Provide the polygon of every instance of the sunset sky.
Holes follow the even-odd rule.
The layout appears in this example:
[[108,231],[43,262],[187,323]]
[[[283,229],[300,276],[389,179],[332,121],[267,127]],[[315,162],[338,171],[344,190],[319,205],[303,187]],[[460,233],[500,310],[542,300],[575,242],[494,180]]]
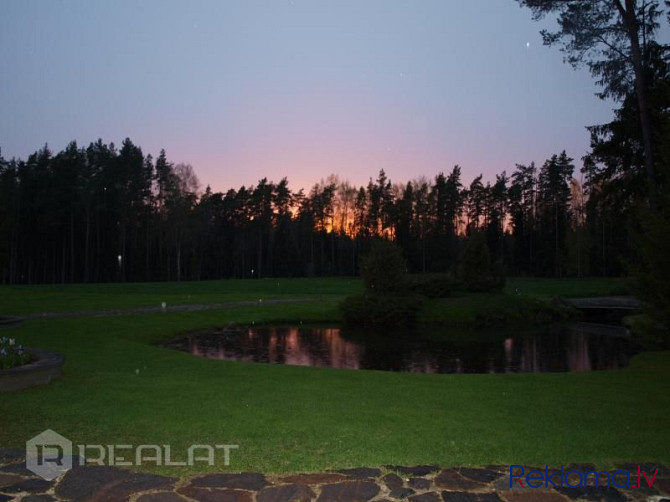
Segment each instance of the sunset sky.
[[565,148],[579,168],[589,140],[585,125],[608,122],[614,104],[594,97],[595,87],[587,70],[572,71],[557,48],[542,47],[539,24],[513,0],[340,0],[138,1],[0,0],[0,145],[4,158],[24,157],[46,143],[57,152],[74,139],[83,147],[98,138],[118,144],[127,136],[155,157],[163,147],[171,161],[192,164],[203,186],[210,184],[215,191],[252,184],[264,176],[276,181],[287,175],[292,188],[308,187],[333,172],[357,185],[365,183],[383,167],[393,181],[403,182],[423,175],[429,177],[461,164],[465,183],[481,172],[488,181],[504,169],[511,173],[516,163],[541,162]]

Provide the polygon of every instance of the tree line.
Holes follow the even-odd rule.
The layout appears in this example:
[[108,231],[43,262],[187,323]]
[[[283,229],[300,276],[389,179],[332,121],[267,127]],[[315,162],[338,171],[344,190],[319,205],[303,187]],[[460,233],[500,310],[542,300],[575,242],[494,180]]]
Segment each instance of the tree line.
[[485,184],[480,174],[468,186],[463,186],[460,166],[432,178],[393,184],[383,170],[365,186],[356,187],[334,175],[314,185],[309,191],[290,189],[287,177],[275,182],[264,178],[255,185],[221,192],[200,191],[197,177],[190,165],[170,163],[164,150],[154,159],[128,138],[118,148],[99,140],[82,149],[74,141],[55,155],[46,145],[25,159],[0,160],[0,283],[56,283],[126,281],[189,280],[291,276],[357,275],[360,259],[375,238],[394,239],[403,249],[410,272],[458,272],[467,240],[475,233],[484,234],[493,262],[508,274],[564,276],[593,274],[610,275],[622,272],[617,254],[621,251],[615,213],[588,204],[589,194],[573,177],[575,166],[564,151],[541,164],[517,165],[509,176],[504,172]]

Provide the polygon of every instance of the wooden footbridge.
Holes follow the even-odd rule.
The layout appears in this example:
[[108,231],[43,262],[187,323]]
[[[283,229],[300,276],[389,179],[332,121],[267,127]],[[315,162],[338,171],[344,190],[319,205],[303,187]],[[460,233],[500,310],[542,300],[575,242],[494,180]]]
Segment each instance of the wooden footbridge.
[[566,304],[581,310],[596,309],[619,310],[640,310],[641,308],[640,302],[634,297],[630,296],[607,296],[603,297],[573,298],[562,299]]

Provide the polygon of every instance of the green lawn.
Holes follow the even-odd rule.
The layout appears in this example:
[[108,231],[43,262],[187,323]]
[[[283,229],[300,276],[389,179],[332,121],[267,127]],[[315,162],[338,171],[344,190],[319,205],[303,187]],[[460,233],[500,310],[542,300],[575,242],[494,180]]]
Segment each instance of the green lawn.
[[466,295],[435,299],[429,300],[422,308],[418,317],[419,322],[434,324],[441,324],[453,326],[474,327],[484,319],[497,319],[509,326],[534,325],[535,310],[538,306],[549,303],[529,296],[519,296],[507,294],[485,293],[474,293]]
[[562,279],[534,278],[507,278],[505,292],[509,294],[516,294],[532,296],[547,297],[559,296],[564,297],[584,297],[618,295],[626,295],[631,294],[629,280],[622,278],[592,278],[574,279],[570,278]]
[[[351,279],[279,280],[282,296],[313,297],[322,301],[285,305],[263,305],[186,313],[165,313],[92,318],[32,320],[5,332],[28,345],[58,350],[67,357],[63,378],[47,386],[0,395],[0,447],[23,447],[27,439],[49,427],[79,444],[170,444],[176,458],[191,444],[239,444],[239,450],[232,450],[230,467],[219,464],[213,470],[307,471],[364,465],[435,463],[442,465],[472,465],[522,463],[542,465],[589,461],[606,467],[620,461],[653,461],[670,463],[670,401],[666,387],[670,377],[670,351],[637,355],[628,370],[567,374],[474,375],[431,375],[339,370],[213,361],[153,346],[157,342],[183,331],[221,324],[281,321],[309,322],[338,320],[338,299],[360,287]],[[269,280],[174,284],[0,288],[1,313],[18,313],[136,305],[169,296],[176,301],[185,294],[204,302],[271,296]],[[154,468],[176,476],[204,469],[198,466],[191,468]],[[541,282],[527,281],[541,294],[546,294]],[[7,305],[23,308],[9,311]]]
[[540,304],[550,309],[548,300],[555,296],[568,297],[584,297],[629,294],[626,279],[580,279],[508,278],[504,290],[505,294],[493,293],[482,293],[466,294],[458,292],[451,298],[433,299],[425,304],[417,318],[421,322],[473,327],[487,319],[495,323],[495,320],[502,320],[509,326],[532,325]]
[[294,298],[312,297],[321,298],[341,298],[354,292],[362,292],[362,282],[356,278],[300,279],[276,279],[181,282],[127,283],[22,286],[0,286],[0,312],[18,315],[31,313],[142,307],[158,307],[164,302],[169,305],[224,303],[233,301],[266,299],[287,297]]
[[[168,305],[210,303],[223,303],[233,301],[289,297],[293,298],[312,297],[340,299],[348,295],[362,292],[362,284],[359,278],[293,279],[277,279],[147,283],[128,283],[20,286],[0,286],[0,313],[22,314],[46,312],[159,306],[165,301]],[[510,295],[545,296],[559,295],[567,297],[594,296],[613,294],[626,294],[628,290],[624,279],[544,279],[508,278],[505,292]]]

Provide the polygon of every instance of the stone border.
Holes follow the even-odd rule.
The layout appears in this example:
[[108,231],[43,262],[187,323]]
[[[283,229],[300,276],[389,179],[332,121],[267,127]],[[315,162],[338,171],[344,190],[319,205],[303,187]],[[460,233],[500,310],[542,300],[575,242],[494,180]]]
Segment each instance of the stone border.
[[38,385],[42,385],[50,383],[53,379],[61,376],[61,370],[65,360],[63,356],[55,352],[41,349],[29,349],[30,352],[37,360],[31,363],[7,369],[0,370],[0,392],[14,391]]
[[22,317],[14,316],[0,316],[0,328],[13,327],[18,325],[22,323],[23,319]]
[[[647,479],[637,479],[638,464],[621,464],[616,468],[631,471],[631,488],[608,487],[603,476],[599,485],[593,476],[589,477],[585,485],[572,487],[567,484],[578,485],[579,479],[569,474],[568,469],[601,471],[591,464],[570,464],[566,469],[566,485],[533,488],[510,485],[510,467],[497,465],[478,467],[442,467],[435,465],[365,467],[298,474],[271,475],[257,472],[217,473],[170,477],[107,466],[78,465],[57,479],[47,481],[36,476],[25,468],[25,454],[23,450],[0,448],[0,501],[19,500],[23,502],[114,502],[118,501],[145,502],[390,502],[398,501],[417,502],[557,502],[589,501],[640,502],[645,501],[670,502],[670,469],[656,463],[641,463],[642,469],[655,475],[650,487]],[[525,466],[526,473],[533,468]]]

